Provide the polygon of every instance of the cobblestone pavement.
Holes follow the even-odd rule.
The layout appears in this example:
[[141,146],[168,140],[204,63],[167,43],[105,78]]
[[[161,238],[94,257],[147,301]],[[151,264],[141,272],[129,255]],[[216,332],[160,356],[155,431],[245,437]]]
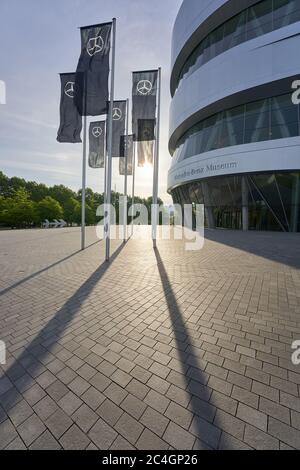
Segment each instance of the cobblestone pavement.
[[103,263],[104,243],[97,242],[94,229],[89,229],[87,235],[89,246],[85,252],[79,252],[79,229],[0,232],[0,337],[7,345],[7,365],[2,367],[0,383],[0,448],[11,449],[192,449],[300,449],[300,366],[293,365],[291,359],[291,342],[300,338],[300,235],[207,231],[205,247],[199,252],[185,252],[182,242],[159,242],[157,252],[153,251],[150,242],[130,241],[124,246],[114,241],[111,265]]

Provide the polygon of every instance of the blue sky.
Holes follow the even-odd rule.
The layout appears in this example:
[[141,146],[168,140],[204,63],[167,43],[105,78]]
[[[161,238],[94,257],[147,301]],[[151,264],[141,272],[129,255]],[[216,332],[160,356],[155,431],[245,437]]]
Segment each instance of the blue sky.
[[[81,186],[81,171],[82,145],[58,144],[56,138],[59,121],[59,103],[60,95],[59,72],[70,72],[76,69],[80,48],[79,26],[108,21],[115,16],[117,20],[116,82],[115,99],[126,99],[131,93],[131,70],[162,68],[162,112],[160,162],[160,179],[159,192],[164,201],[170,201],[170,197],[166,194],[167,172],[171,161],[168,151],[168,117],[170,98],[169,88],[171,35],[175,18],[182,1],[176,0],[1,0],[0,5],[1,28],[0,33],[0,79],[6,82],[7,105],[0,105],[0,170],[10,176],[19,176],[51,185],[62,183],[76,190]],[[152,190],[152,174],[150,170],[139,169],[137,173],[136,193],[143,196],[150,195]],[[87,174],[87,185],[98,191],[103,191],[103,170],[89,170]],[[115,159],[112,187],[122,192],[123,179],[118,176],[118,163]]]

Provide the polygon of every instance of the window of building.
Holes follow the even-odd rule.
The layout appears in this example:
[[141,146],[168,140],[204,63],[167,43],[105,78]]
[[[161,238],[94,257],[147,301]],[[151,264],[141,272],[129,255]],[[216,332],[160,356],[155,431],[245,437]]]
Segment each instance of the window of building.
[[294,137],[300,135],[300,131],[299,106],[293,104],[291,100],[291,94],[287,94],[241,105],[216,114],[198,123],[182,136],[174,153],[174,163],[193,156],[220,148],[250,143]]
[[204,64],[224,52],[244,42],[265,34],[293,23],[300,21],[300,0],[262,0],[253,6],[248,8],[221,25],[213,31],[205,38],[201,42],[193,51],[183,66],[179,78],[177,87],[183,78],[187,78]]

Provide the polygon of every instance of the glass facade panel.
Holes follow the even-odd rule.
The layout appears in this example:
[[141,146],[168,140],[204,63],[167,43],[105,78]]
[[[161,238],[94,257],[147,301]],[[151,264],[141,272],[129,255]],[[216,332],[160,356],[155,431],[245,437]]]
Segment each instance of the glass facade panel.
[[234,17],[225,23],[224,24],[224,35],[223,50],[222,52],[232,48],[239,44],[240,44],[246,41],[246,18],[247,12],[245,11]]
[[178,86],[182,79],[189,76],[207,62],[220,54],[246,41],[296,22],[300,20],[300,0],[262,0],[253,6],[248,8],[221,25],[213,31],[205,38],[201,42],[193,51],[186,61],[181,70],[177,86]]
[[298,112],[298,107],[294,105],[291,101],[290,96],[283,95],[285,96],[276,97],[272,99],[271,106],[271,138],[275,139],[293,137],[299,135]]
[[273,30],[272,21],[272,0],[266,0],[259,3],[248,9],[247,33],[246,36],[247,40],[249,40],[267,33]]
[[211,178],[187,184],[172,191],[173,201],[181,205],[195,203],[205,204],[206,224],[215,227],[233,229],[242,229],[242,178],[245,179],[248,200],[249,230],[264,230],[300,232],[300,171],[296,172],[283,172],[225,176]]
[[269,100],[265,100],[254,103],[246,104],[245,121],[245,128],[244,143],[252,143],[261,141],[265,141],[269,140],[270,136],[270,104]]
[[300,21],[300,5],[299,0],[274,0],[273,7],[273,23],[274,29],[278,29],[298,21]]
[[212,116],[194,126],[179,140],[177,149],[175,151],[173,165],[177,162],[205,152],[227,147],[232,146],[291,137],[300,136],[299,106],[292,103],[291,94],[287,94],[280,96],[258,101],[230,109]]

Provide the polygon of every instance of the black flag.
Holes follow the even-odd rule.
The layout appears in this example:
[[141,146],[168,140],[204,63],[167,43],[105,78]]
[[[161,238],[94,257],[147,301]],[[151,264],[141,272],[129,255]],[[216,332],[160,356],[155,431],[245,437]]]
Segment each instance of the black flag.
[[149,165],[153,165],[154,142],[155,141],[151,140],[153,141],[148,140],[150,141],[137,142],[138,165],[138,167],[143,167],[148,164]]
[[138,166],[142,167],[148,164],[153,165],[153,158],[155,135],[155,131],[156,119],[139,119],[138,122],[137,150],[138,160]]
[[138,120],[153,120],[156,116],[156,106],[157,86],[158,70],[150,71],[133,72],[133,84],[132,97],[133,101],[132,114],[132,127],[135,140],[138,140]]
[[119,162],[119,174],[121,175],[125,175],[126,151],[127,153],[127,175],[130,176],[133,174],[133,145],[134,147],[133,135],[124,136],[121,137],[120,157]]
[[105,150],[105,121],[98,121],[96,122],[91,122],[89,130],[89,166],[94,169],[99,168],[104,168]]
[[[112,158],[120,158],[120,151],[121,137],[125,134],[126,112],[126,101],[114,101],[113,112],[113,131],[112,154]],[[108,137],[107,142],[108,144]]]
[[82,119],[76,107],[74,102],[75,90],[75,73],[63,73],[65,74],[60,74],[61,86],[60,116],[60,125],[57,137],[57,141],[61,143],[80,143],[81,141]]
[[138,119],[138,130],[137,139],[135,139],[139,142],[147,141],[151,141],[155,140],[155,128],[156,120],[154,119]]
[[77,87],[76,92],[75,102],[81,116],[94,116],[108,113],[108,105],[109,89],[108,85],[109,71],[109,61],[111,37],[111,31],[112,23],[108,23],[91,26],[81,28],[81,53],[76,72],[76,83]]

